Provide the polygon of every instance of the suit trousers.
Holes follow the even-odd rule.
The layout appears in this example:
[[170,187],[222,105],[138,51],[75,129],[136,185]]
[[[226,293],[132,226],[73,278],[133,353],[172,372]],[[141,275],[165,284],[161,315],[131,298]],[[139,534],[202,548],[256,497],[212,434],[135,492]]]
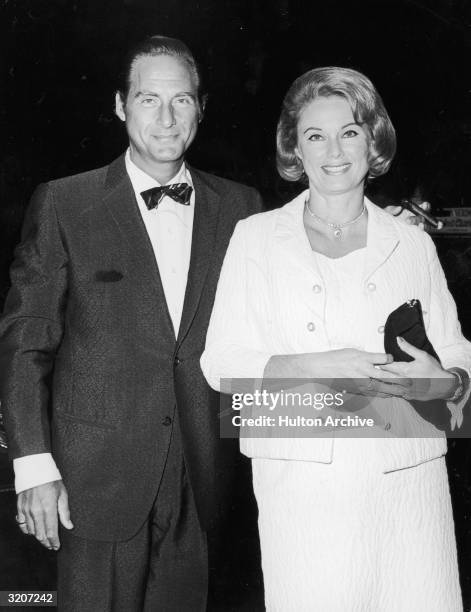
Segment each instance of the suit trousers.
[[58,556],[58,609],[62,612],[170,612],[197,612],[206,610],[208,579],[208,560],[206,534],[200,527],[193,496],[184,463],[178,419],[175,411],[172,434],[164,471],[155,501],[148,518],[135,536],[126,541],[111,542],[95,541],[80,538],[65,529],[61,529],[61,546]]

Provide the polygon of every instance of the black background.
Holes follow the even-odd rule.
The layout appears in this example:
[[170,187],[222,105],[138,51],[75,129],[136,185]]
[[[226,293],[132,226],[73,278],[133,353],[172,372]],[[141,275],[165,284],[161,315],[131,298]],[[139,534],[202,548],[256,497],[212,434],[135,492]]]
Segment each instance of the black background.
[[[115,76],[121,54],[130,41],[157,33],[182,38],[200,61],[209,95],[205,119],[189,155],[194,166],[256,186],[262,193],[269,208],[286,201],[299,187],[281,182],[274,169],[274,134],[282,98],[292,80],[309,68],[322,65],[342,65],[358,69],[370,77],[382,95],[398,133],[398,154],[389,174],[369,185],[370,194],[381,205],[414,195],[431,200],[436,212],[443,207],[471,206],[469,161],[471,129],[469,95],[470,14],[468,0],[360,0],[354,3],[341,0],[203,0],[195,2],[180,0],[1,0],[0,6],[2,58],[0,122],[0,303],[8,289],[8,269],[29,195],[39,182],[104,165],[120,154],[127,144],[123,127],[113,113]],[[7,588],[49,587],[51,558],[31,544],[18,539],[12,522],[13,494],[0,494],[0,548],[9,547],[8,556],[0,555]],[[471,455],[468,440],[451,440],[448,460],[458,538],[462,584],[468,608],[471,603]],[[470,338],[471,254],[469,238],[436,239],[466,333]],[[5,456],[0,459],[0,474],[6,486],[11,479]]]

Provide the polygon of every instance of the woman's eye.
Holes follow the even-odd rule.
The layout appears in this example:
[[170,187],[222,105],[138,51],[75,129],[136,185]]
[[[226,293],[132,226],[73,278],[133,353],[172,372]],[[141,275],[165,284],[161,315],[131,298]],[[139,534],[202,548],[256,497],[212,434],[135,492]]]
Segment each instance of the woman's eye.
[[350,130],[346,130],[348,131],[344,132],[343,137],[351,138],[356,136],[358,135],[358,131],[352,129]]
[[308,138],[309,141],[320,141],[324,138],[319,134],[317,133],[313,133],[309,135]]

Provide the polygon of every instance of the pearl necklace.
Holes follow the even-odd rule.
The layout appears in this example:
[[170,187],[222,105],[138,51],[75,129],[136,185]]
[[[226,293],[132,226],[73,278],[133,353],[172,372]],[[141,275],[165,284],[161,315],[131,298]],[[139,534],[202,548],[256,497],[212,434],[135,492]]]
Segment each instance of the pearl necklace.
[[339,240],[342,238],[343,234],[342,230],[346,227],[355,223],[362,217],[365,212],[366,208],[364,203],[361,211],[358,216],[351,220],[341,224],[329,222],[316,215],[310,208],[308,199],[305,203],[307,212],[309,213],[311,217],[329,227],[333,229],[333,233],[335,238]]

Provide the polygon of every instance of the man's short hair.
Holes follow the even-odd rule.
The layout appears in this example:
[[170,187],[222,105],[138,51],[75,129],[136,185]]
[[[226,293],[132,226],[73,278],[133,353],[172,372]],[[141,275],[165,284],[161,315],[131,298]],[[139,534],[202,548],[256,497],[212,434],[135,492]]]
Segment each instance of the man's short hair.
[[129,93],[132,68],[139,57],[164,55],[176,58],[180,60],[187,65],[195,80],[197,88],[198,101],[201,113],[203,110],[207,97],[203,90],[201,71],[191,51],[183,42],[178,39],[159,35],[153,35],[139,42],[130,48],[124,57],[121,69],[118,76],[117,90],[120,95],[123,104],[125,104]]
[[308,104],[320,97],[339,96],[344,98],[350,103],[355,121],[366,129],[369,142],[369,177],[380,176],[388,171],[396,150],[396,138],[395,131],[381,98],[370,80],[364,75],[356,70],[339,67],[321,67],[309,71],[299,77],[293,82],[284,99],[277,129],[277,168],[281,177],[289,181],[306,180],[302,163],[295,153],[297,142],[297,125],[301,113]]

